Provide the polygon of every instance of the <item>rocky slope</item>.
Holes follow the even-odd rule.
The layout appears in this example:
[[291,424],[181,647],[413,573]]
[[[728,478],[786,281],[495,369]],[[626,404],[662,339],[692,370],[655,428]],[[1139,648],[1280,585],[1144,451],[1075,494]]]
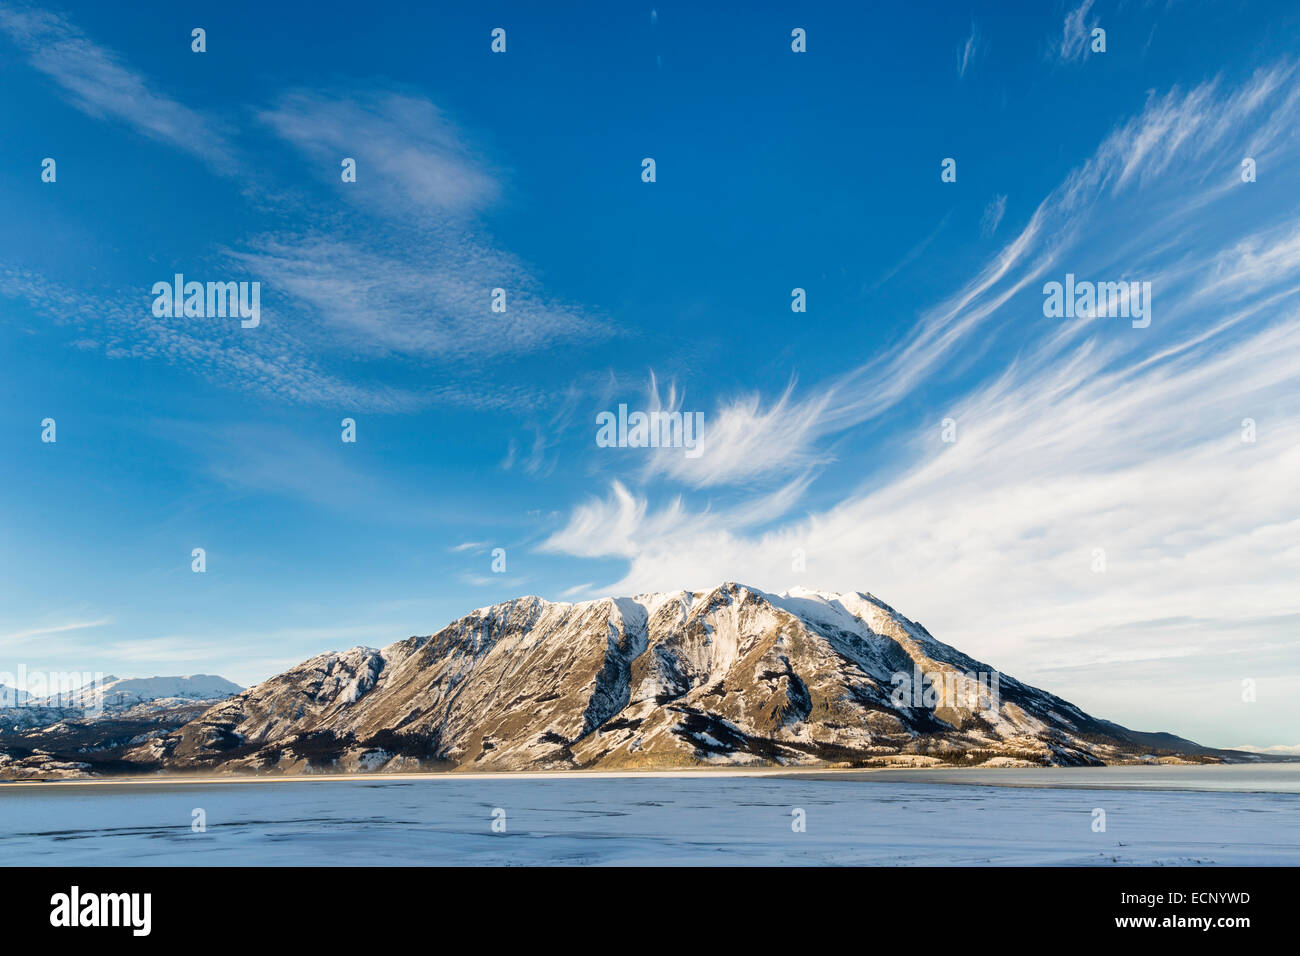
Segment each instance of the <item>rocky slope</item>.
[[125,755],[138,765],[166,769],[282,772],[421,769],[472,770],[672,768],[707,765],[1086,764],[1178,758],[1190,749],[1091,717],[1063,699],[1016,681],[950,647],[867,593],[833,594],[799,590],[777,596],[732,583],[710,591],[659,594],[568,604],[528,597],[473,612],[431,636],[412,637],[379,650],[360,647],[319,656],[212,707],[175,732],[155,736]]

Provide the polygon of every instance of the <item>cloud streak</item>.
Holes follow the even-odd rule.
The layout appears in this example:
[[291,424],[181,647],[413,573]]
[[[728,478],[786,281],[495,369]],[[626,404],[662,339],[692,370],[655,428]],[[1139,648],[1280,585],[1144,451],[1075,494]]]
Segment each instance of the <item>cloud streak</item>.
[[113,52],[97,44],[61,16],[48,12],[22,9],[0,3],[0,28],[26,55],[30,64],[65,89],[75,107],[95,117],[120,120],[144,135],[191,154],[217,170],[228,171],[235,165],[235,153],[223,130],[211,118],[180,103],[153,88],[143,74],[132,69]]
[[[549,401],[546,390],[503,378],[493,363],[534,354],[560,343],[601,341],[615,333],[605,321],[546,293],[527,265],[500,247],[475,218],[501,196],[496,177],[456,125],[427,98],[367,88],[362,83],[336,95],[291,90],[254,114],[258,122],[313,165],[308,185],[285,187],[263,166],[239,165],[228,135],[211,118],[157,91],[119,55],[95,43],[61,16],[0,5],[0,28],[26,54],[31,65],[64,88],[77,108],[204,159],[214,171],[226,174],[242,169],[265,229],[212,254],[206,264],[263,283],[262,326],[247,334],[216,322],[154,317],[141,290],[104,289],[95,302],[60,279],[13,268],[0,271],[0,291],[76,332],[75,346],[114,358],[164,361],[224,383],[294,403],[339,406],[361,411],[405,412],[440,404],[482,410],[533,410]],[[460,366],[455,380],[424,386],[394,385],[367,372],[367,363],[390,359],[437,367]],[[359,161],[358,182],[341,183],[339,162],[345,155]],[[504,290],[505,312],[492,311],[494,289]],[[322,207],[321,190],[334,194]]]
[[1062,33],[1057,52],[1061,60],[1068,62],[1085,59],[1090,53],[1089,40],[1095,23],[1091,24],[1086,21],[1095,0],[1083,0],[1078,6],[1068,11],[1064,20]]
[[976,24],[972,20],[971,31],[958,56],[958,78],[964,78],[969,70],[982,53],[982,39]]
[[307,90],[283,94],[272,108],[260,111],[258,117],[282,139],[315,161],[322,176],[332,184],[338,181],[342,157],[357,159],[361,190],[347,190],[348,197],[362,193],[394,216],[415,213],[467,214],[497,200],[501,188],[485,167],[484,159],[475,155],[461,133],[439,108],[423,97],[378,90],[362,90],[345,95],[327,96]]
[[[768,524],[745,528],[737,519],[745,508],[699,509],[680,496],[655,506],[656,492],[615,484],[607,494],[578,506],[542,549],[625,562],[623,573],[599,592],[630,593],[740,580],[774,591],[796,585],[876,592],[962,648],[1031,678],[1050,660],[1060,669],[1056,689],[1104,701],[1115,678],[1103,669],[1161,625],[1169,636],[1162,653],[1204,660],[1212,668],[1232,659],[1220,635],[1231,627],[1236,653],[1294,641],[1293,621],[1300,612],[1300,520],[1293,493],[1300,476],[1300,410],[1293,371],[1300,366],[1300,233],[1294,225],[1299,197],[1279,181],[1265,194],[1239,180],[1237,160],[1249,143],[1283,166],[1299,161],[1292,64],[1281,64],[1232,89],[1218,81],[1154,97],[1042,202],[1019,233],[964,287],[923,314],[912,337],[861,368],[801,397],[791,389],[765,404],[758,396],[730,402],[705,434],[703,457],[654,465],[653,474],[693,487],[736,485],[825,465],[826,441],[868,421],[918,422],[872,453],[877,464],[839,504],[800,517],[791,515],[807,485],[796,485]],[[1140,331],[1117,319],[1048,320],[1042,316],[1042,282],[1067,271],[1084,276],[1149,279],[1156,291],[1153,325]],[[990,375],[960,391],[945,384],[949,364],[972,347],[1004,356]],[[956,443],[943,442],[940,419],[956,421]],[[1276,678],[1300,684],[1294,665]],[[907,416],[890,415],[906,401]]]
[[[1205,299],[1205,265],[1224,275],[1214,281],[1260,292],[1260,281],[1271,266],[1277,280],[1285,279],[1297,253],[1289,240],[1280,242],[1262,235],[1241,235],[1209,248],[1207,234],[1232,237],[1241,224],[1230,203],[1244,200],[1235,160],[1222,161],[1249,148],[1280,163],[1300,153],[1300,139],[1285,118],[1300,115],[1300,95],[1290,85],[1297,68],[1291,61],[1258,72],[1238,89],[1224,91],[1221,79],[1151,97],[1137,116],[1116,126],[1092,155],[1042,201],[1027,222],[975,276],[951,296],[922,311],[913,330],[899,347],[885,350],[851,372],[800,397],[792,388],[767,403],[754,394],[727,400],[706,417],[705,454],[694,460],[662,450],[649,470],[698,488],[792,473],[831,459],[823,446],[828,438],[883,417],[928,386],[955,356],[979,337],[982,349],[1001,346],[1014,356],[1027,340],[1045,342],[1044,361],[1097,328],[1087,324],[1051,327],[1040,319],[1042,281],[1066,270],[1117,278],[1130,273],[1160,278],[1162,309],[1193,308],[1189,295]],[[1147,337],[1114,340],[1123,351],[1166,339],[1173,326],[1166,324]],[[1215,217],[1216,232],[1186,232],[1188,214]],[[1136,216],[1132,203],[1141,202],[1144,213]],[[1219,171],[1207,182],[1205,169]],[[1286,223],[1276,208],[1270,215]]]

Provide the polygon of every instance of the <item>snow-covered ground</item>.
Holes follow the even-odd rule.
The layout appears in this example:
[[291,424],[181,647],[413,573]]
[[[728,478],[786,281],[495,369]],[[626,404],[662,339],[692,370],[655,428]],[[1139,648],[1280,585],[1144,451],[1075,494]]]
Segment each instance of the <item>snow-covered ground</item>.
[[[860,775],[787,777],[463,778],[359,778],[333,781],[193,784],[0,786],[0,861],[12,865],[111,865],[657,864],[1124,865],[1300,864],[1300,794],[1293,792],[1300,770],[1273,777],[1284,792],[1179,791],[1001,786],[927,783]],[[1165,771],[1200,768],[1148,768],[1154,782],[1173,780]],[[492,830],[495,809],[504,810],[505,834]],[[804,811],[806,832],[792,830],[796,808]],[[1095,810],[1105,810],[1105,832],[1094,832]],[[205,817],[206,833],[191,829],[198,809]]]

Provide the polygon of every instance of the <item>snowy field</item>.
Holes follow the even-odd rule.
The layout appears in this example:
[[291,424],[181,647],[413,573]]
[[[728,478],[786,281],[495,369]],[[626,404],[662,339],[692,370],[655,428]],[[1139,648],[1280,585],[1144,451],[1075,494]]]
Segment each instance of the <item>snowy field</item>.
[[[1073,771],[923,771],[821,776],[554,777],[521,779],[440,777],[289,782],[16,786],[0,784],[0,861],[9,865],[265,865],[586,864],[823,865],[827,864],[1300,865],[1300,767],[1156,768]],[[1105,810],[1105,833],[1093,830],[1094,809]],[[504,834],[491,829],[497,808],[504,813]],[[805,832],[794,832],[795,808],[804,811]],[[201,808],[207,832],[193,832],[192,822]]]

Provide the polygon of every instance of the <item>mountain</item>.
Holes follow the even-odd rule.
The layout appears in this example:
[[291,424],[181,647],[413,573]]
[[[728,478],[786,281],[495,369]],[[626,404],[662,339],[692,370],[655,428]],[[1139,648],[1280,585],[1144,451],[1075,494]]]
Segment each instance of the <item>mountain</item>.
[[192,721],[219,700],[240,692],[241,686],[214,675],[181,676],[121,679],[113,676],[57,695],[38,697],[20,691],[11,696],[0,692],[0,778],[43,778],[81,776],[90,773],[127,772],[148,769],[123,758],[124,752]]
[[121,678],[111,675],[98,682],[85,685],[72,691],[44,698],[28,698],[24,706],[74,709],[125,708],[148,702],[214,700],[228,697],[243,690],[241,686],[218,676],[201,674],[197,675],[138,678]]
[[320,655],[216,705],[173,732],[157,735],[125,755],[141,767],[177,770],[263,771],[645,769],[728,765],[841,766],[914,765],[1086,765],[1164,759],[1218,760],[1225,756],[1169,735],[1144,735],[1090,716],[1065,700],[1001,674],[945,644],[868,593],[833,594],[799,589],[776,595],[730,582],[710,591],[651,594],[570,604],[526,597],[472,612],[433,635],[408,638],[378,650],[364,647]]

